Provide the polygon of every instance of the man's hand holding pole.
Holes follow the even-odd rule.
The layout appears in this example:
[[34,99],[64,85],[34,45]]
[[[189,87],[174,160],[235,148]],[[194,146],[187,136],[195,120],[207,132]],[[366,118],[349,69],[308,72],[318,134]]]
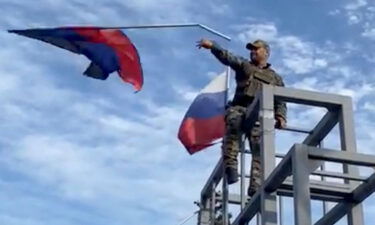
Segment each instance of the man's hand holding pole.
[[211,49],[213,45],[213,42],[209,40],[205,39],[201,39],[200,41],[197,41],[197,45],[195,45],[199,48],[197,49],[201,49],[202,47],[206,49]]

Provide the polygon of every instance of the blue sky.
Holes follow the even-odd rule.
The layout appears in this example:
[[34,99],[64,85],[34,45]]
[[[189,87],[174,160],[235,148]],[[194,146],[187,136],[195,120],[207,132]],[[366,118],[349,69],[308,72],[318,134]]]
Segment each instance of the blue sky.
[[[375,96],[375,23],[375,3],[369,0],[329,0],[239,1],[209,0],[200,2],[184,0],[104,0],[100,1],[66,0],[0,0],[0,28],[0,79],[0,224],[15,225],[67,225],[140,224],[175,225],[197,209],[192,201],[198,200],[200,191],[221,154],[218,147],[190,156],[176,138],[180,122],[193,98],[213,77],[224,69],[209,52],[195,49],[195,42],[202,37],[215,40],[238,55],[249,56],[244,43],[260,38],[269,41],[272,49],[270,61],[289,87],[343,94],[353,97],[358,148],[360,152],[373,154],[375,134],[375,104],[373,100]],[[40,42],[7,33],[5,29],[17,29],[74,25],[120,26],[168,23],[187,23],[191,22],[205,24],[231,37],[232,41],[228,42],[205,31],[195,28],[171,29],[124,30],[138,48],[143,66],[145,83],[142,91],[135,94],[131,86],[123,83],[114,72],[105,82],[81,76],[89,62],[85,58]],[[290,125],[309,128],[323,115],[324,110],[291,105],[288,120]],[[301,140],[304,136],[279,132],[277,138],[278,151],[284,152],[295,142]],[[365,202],[366,224],[374,220],[375,198],[371,197]],[[326,146],[334,148],[338,146],[337,131],[326,140]],[[315,220],[319,214],[319,207],[314,207]],[[196,224],[195,218],[185,224]]]

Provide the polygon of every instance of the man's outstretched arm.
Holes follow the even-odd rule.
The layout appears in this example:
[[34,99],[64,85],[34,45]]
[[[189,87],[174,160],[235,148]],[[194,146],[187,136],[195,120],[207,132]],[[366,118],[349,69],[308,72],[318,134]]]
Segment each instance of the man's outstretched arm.
[[233,55],[232,53],[225,49],[224,49],[219,45],[215,42],[210,40],[204,39],[201,40],[197,42],[197,46],[200,50],[200,48],[210,49],[212,53],[219,61],[225,65],[229,66],[234,70],[238,70],[242,67],[242,63],[246,60],[244,58]]

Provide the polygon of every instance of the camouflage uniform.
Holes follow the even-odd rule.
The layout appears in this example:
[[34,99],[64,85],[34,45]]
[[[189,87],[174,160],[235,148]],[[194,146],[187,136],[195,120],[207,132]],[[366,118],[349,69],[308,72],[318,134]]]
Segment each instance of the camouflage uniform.
[[[238,152],[240,148],[241,126],[245,115],[246,109],[252,102],[254,100],[255,94],[260,88],[262,83],[280,86],[284,86],[283,80],[275,71],[270,68],[270,64],[263,68],[260,68],[256,66],[250,61],[244,58],[236,56],[221,47],[216,43],[214,43],[211,49],[212,54],[222,63],[230,67],[236,72],[235,79],[237,84],[234,98],[230,106],[227,110],[225,119],[226,121],[226,132],[222,148],[223,148],[223,156],[225,167],[233,168],[237,171],[238,164],[237,160]],[[253,129],[245,134],[248,138],[252,153],[252,161],[250,175],[251,173],[250,183],[248,191],[248,195],[253,195],[261,182],[260,146],[260,129],[258,121]],[[275,115],[282,117],[286,120],[286,103],[275,101]]]

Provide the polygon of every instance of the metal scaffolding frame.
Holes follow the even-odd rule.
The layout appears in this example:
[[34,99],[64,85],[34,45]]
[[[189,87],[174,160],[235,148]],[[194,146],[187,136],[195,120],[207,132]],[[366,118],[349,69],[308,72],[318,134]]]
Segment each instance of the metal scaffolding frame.
[[[263,85],[252,104],[248,107],[243,130],[250,130],[257,120],[260,121],[261,133],[262,185],[252,198],[248,198],[245,193],[245,179],[249,176],[245,176],[245,154],[250,152],[244,148],[244,138],[241,140],[242,144],[240,164],[241,188],[240,194],[228,192],[228,187],[224,173],[222,158],[218,162],[201,192],[200,209],[198,216],[198,225],[215,225],[215,216],[218,202],[222,204],[222,225],[228,225],[228,204],[237,204],[241,206],[240,212],[235,218],[231,225],[247,225],[255,215],[259,215],[258,224],[267,225],[277,225],[281,217],[277,209],[277,196],[289,196],[294,198],[294,220],[296,225],[311,225],[311,200],[321,200],[324,204],[329,201],[337,203],[334,207],[325,213],[321,219],[317,221],[314,225],[327,225],[334,224],[347,214],[348,225],[364,225],[362,202],[375,191],[375,173],[367,177],[359,176],[358,166],[375,167],[375,156],[357,153],[353,118],[352,101],[350,97],[288,88]],[[286,155],[276,154],[275,149],[274,110],[274,100],[280,100],[286,102],[327,108],[327,112],[311,131],[294,128],[288,128],[285,130],[301,132],[308,134],[302,143],[294,144]],[[341,151],[323,148],[320,144],[337,124],[339,125]],[[343,173],[318,170],[326,162],[335,162],[343,165]],[[317,175],[322,177],[340,178],[344,183],[329,182],[324,179],[318,180],[310,180],[310,175]],[[219,194],[216,190],[218,185],[222,180],[222,190]],[[276,157],[282,157],[281,161],[276,167]]]

